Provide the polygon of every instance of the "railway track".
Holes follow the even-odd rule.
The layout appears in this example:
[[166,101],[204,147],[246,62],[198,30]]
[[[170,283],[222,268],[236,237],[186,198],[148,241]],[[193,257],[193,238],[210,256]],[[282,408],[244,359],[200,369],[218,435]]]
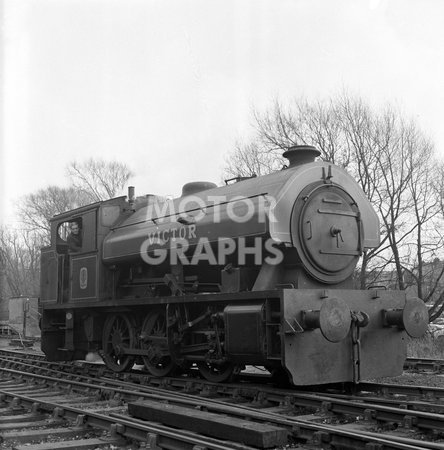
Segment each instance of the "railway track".
[[[444,449],[439,437],[444,436],[443,389],[412,386],[384,385],[373,383],[363,383],[358,391],[345,393],[338,389],[326,389],[322,393],[289,389],[276,389],[271,383],[263,384],[267,377],[251,376],[229,384],[213,384],[197,378],[184,377],[160,379],[136,372],[118,376],[107,372],[103,365],[91,364],[58,364],[46,362],[37,355],[21,355],[3,351],[0,356],[0,432],[3,439],[2,447],[33,450],[49,448],[68,448],[75,438],[76,448],[143,448],[212,449],[283,448],[284,445],[356,449]],[[42,441],[44,435],[50,435],[62,442],[40,443],[38,447],[27,445],[35,441]],[[10,430],[24,429],[23,422],[30,430],[41,429],[20,434],[21,443],[17,441],[19,433]]]

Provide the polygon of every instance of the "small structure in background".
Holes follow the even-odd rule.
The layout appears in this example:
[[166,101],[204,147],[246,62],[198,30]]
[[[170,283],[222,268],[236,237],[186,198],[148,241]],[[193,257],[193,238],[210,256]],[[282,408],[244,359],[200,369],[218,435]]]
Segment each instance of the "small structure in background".
[[0,334],[4,337],[10,338],[10,345],[18,345],[22,347],[28,347],[32,346],[36,339],[40,338],[39,318],[40,316],[38,309],[38,298],[34,297],[29,297],[22,296],[18,297],[13,297],[7,300],[2,301],[0,305]]

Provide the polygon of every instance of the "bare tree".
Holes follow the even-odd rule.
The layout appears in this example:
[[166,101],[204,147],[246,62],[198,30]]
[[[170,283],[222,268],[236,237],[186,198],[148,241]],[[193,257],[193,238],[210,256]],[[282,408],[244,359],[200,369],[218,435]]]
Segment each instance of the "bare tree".
[[284,166],[284,160],[281,155],[277,155],[268,151],[267,149],[261,149],[260,144],[256,142],[253,142],[245,145],[237,143],[234,151],[225,158],[226,166],[224,169],[224,178],[245,177],[259,176],[278,170]]
[[66,188],[62,188],[55,186],[50,186],[46,188],[38,190],[37,192],[26,195],[20,202],[19,213],[21,220],[27,230],[33,232],[37,232],[44,236],[49,236],[50,229],[49,225],[49,221],[53,216],[89,203],[89,197],[82,192],[72,187]]
[[114,161],[107,161],[100,159],[91,159],[84,162],[80,163],[74,161],[69,164],[67,168],[67,172],[71,180],[72,187],[77,190],[84,193],[89,199],[91,203],[105,200],[116,196],[125,186],[129,179],[133,174],[125,164]]
[[441,162],[433,166],[433,176],[424,173],[424,177],[433,179],[432,192],[425,191],[420,193],[425,197],[437,199],[439,214],[428,221],[428,227],[435,239],[428,239],[422,243],[422,247],[427,251],[431,258],[428,262],[422,261],[421,271],[418,270],[418,275],[414,273],[410,275],[413,277],[422,275],[424,290],[423,296],[430,305],[429,312],[431,321],[439,317],[444,311],[444,261],[440,258],[444,240],[443,228],[444,210],[443,197],[444,199],[444,163]]
[[49,243],[50,230],[49,221],[53,216],[94,202],[108,199],[116,196],[128,180],[132,173],[124,164],[91,159],[83,163],[72,162],[67,168],[72,184],[66,188],[51,186],[25,196],[19,203],[18,213],[24,229],[12,232],[0,227],[0,294],[6,296],[35,295],[39,292],[40,247]]
[[[7,296],[7,280],[6,261],[4,255],[5,247],[4,249],[3,244],[1,248],[0,246],[0,302],[2,302]],[[1,309],[1,303],[0,305],[0,311]]]
[[443,239],[436,233],[437,223],[443,219],[438,215],[440,198],[433,187],[437,179],[433,154],[433,145],[413,121],[405,121],[402,114],[389,106],[382,110],[374,110],[362,99],[343,94],[325,101],[310,102],[300,98],[285,106],[277,100],[271,109],[262,113],[254,112],[257,133],[254,146],[245,145],[233,151],[231,170],[240,169],[248,162],[248,167],[268,167],[264,162],[264,154],[276,161],[282,151],[295,144],[315,145],[321,152],[321,157],[347,169],[360,185],[379,214],[381,225],[381,246],[365,253],[362,263],[359,284],[362,288],[383,278],[393,280],[399,289],[409,288],[413,284],[418,295],[426,301],[439,297],[439,282],[434,289],[425,287],[430,271],[424,271],[427,261],[442,251]]
[[38,232],[49,236],[49,220],[55,215],[85,205],[114,197],[125,184],[132,174],[126,166],[122,163],[90,159],[83,163],[72,162],[67,169],[73,183],[67,189],[56,186],[50,186],[25,196],[20,203],[19,210],[19,215],[23,224],[28,231]]
[[0,228],[0,261],[2,265],[1,269],[5,282],[3,289],[3,293],[4,297],[15,297],[23,295],[34,296],[38,296],[39,289],[40,263],[40,248],[42,244],[42,238],[38,233],[34,233],[27,231],[8,231],[4,228]]

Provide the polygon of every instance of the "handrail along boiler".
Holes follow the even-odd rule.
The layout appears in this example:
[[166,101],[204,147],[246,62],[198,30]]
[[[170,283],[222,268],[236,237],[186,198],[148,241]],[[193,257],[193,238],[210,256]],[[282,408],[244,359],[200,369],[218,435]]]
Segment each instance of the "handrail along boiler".
[[[41,270],[42,349],[49,360],[83,359],[93,352],[99,352],[107,365],[115,371],[127,371],[135,363],[143,363],[148,371],[155,376],[166,376],[196,365],[204,377],[213,381],[224,381],[245,365],[263,365],[273,372],[286,374],[294,385],[308,385],[338,382],[358,382],[363,379],[401,374],[406,354],[406,336],[419,337],[426,331],[428,320],[427,308],[419,298],[407,298],[405,292],[380,289],[354,290],[352,277],[362,252],[379,246],[379,221],[371,205],[358,185],[344,170],[328,162],[314,161],[320,152],[311,146],[295,146],[284,152],[290,163],[283,170],[264,176],[237,180],[222,187],[204,181],[185,184],[181,197],[171,200],[150,195],[136,198],[131,190],[128,196],[96,203],[55,216],[51,221],[51,245],[42,249]],[[82,244],[80,251],[69,253],[64,232],[71,222],[77,222],[81,231]]]

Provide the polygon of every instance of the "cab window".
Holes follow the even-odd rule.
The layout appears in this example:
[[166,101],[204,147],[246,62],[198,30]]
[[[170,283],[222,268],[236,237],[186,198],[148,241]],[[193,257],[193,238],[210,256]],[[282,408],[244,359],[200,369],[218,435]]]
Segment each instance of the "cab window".
[[83,238],[82,227],[82,219],[77,219],[75,220],[67,221],[59,224],[57,232],[57,251],[60,253],[73,253],[78,252],[82,250],[82,242]]

